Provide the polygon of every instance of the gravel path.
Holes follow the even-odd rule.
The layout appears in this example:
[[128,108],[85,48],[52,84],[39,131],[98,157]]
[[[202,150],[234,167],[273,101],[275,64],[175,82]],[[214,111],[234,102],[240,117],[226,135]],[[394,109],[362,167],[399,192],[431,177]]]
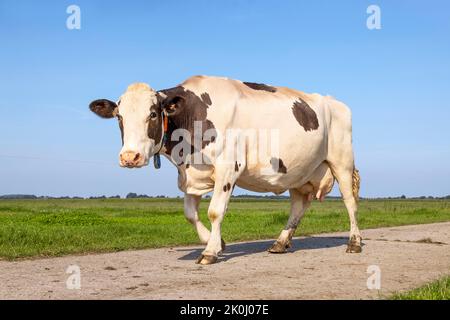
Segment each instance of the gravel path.
[[[0,261],[0,299],[238,299],[374,299],[387,296],[394,291],[411,289],[450,273],[450,222],[444,223],[362,230],[364,247],[362,254],[345,254],[347,233],[320,234],[316,236],[295,238],[289,253],[280,255],[266,253],[273,240],[228,244],[226,251],[217,264],[208,266],[195,265],[195,260],[203,248],[199,246],[166,248],[41,259],[12,262]],[[65,272],[71,264],[80,267],[81,289],[68,289],[66,282],[70,275]],[[372,265],[378,266],[381,273],[381,288],[369,290],[367,286],[368,277],[367,268]]]

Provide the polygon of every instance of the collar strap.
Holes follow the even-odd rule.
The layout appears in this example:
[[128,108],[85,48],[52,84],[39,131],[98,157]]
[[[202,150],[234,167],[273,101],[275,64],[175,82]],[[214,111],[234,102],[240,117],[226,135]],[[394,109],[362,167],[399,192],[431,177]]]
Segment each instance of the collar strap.
[[161,114],[163,121],[163,135],[160,143],[160,147],[158,151],[154,154],[154,165],[155,169],[159,169],[161,166],[160,152],[163,146],[164,146],[168,139],[168,119],[167,114],[166,116],[163,110]]

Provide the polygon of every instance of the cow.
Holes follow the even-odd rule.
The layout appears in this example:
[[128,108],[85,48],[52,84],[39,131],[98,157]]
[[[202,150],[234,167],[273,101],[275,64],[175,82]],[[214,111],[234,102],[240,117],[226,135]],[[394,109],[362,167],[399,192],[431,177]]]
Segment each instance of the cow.
[[[268,250],[271,253],[285,253],[290,246],[293,235],[305,212],[315,197],[321,200],[331,191],[334,181],[338,182],[340,191],[350,219],[350,232],[346,253],[361,253],[361,236],[357,221],[358,197],[360,182],[359,173],[354,164],[351,112],[347,106],[330,96],[310,94],[284,87],[211,76],[192,76],[176,87],[156,91],[144,83],[132,83],[116,102],[106,99],[94,100],[88,107],[101,118],[117,118],[122,138],[122,146],[119,156],[120,167],[137,168],[147,165],[152,157],[157,161],[162,154],[178,168],[178,187],[184,194],[184,215],[197,231],[201,243],[207,245],[196,262],[205,265],[215,263],[225,248],[221,235],[221,225],[235,185],[254,192],[271,192],[279,194],[289,191],[291,206],[288,221],[278,238]],[[254,155],[259,139],[250,139],[248,132],[262,129],[270,131],[272,139],[277,145],[276,152]],[[198,209],[202,194],[212,193],[207,215],[211,223],[211,232],[199,219]],[[231,157],[224,157],[225,150],[235,150]],[[200,155],[200,161],[194,161],[196,155]]]

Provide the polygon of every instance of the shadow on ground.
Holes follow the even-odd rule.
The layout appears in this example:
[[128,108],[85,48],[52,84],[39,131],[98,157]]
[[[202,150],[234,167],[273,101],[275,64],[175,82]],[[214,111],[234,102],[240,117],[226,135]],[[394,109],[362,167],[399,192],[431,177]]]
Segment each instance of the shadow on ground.
[[[288,252],[295,252],[301,250],[306,250],[326,248],[342,246],[346,245],[348,241],[348,237],[327,237],[310,237],[292,240],[292,247],[288,249]],[[249,255],[264,252],[273,244],[274,240],[266,240],[264,241],[251,242],[243,243],[239,243],[227,245],[226,249],[222,256],[219,258],[219,262],[226,261],[237,257]],[[187,251],[187,254],[179,258],[179,260],[196,260],[200,255],[204,248],[200,249],[179,249],[176,251]]]

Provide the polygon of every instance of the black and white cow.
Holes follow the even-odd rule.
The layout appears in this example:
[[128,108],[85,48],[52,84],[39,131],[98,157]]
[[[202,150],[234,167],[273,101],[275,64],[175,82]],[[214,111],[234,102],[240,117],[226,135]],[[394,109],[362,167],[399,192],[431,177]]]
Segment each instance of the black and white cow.
[[[202,264],[210,264],[215,262],[226,245],[221,238],[221,225],[234,185],[252,191],[281,193],[289,190],[291,201],[290,216],[286,226],[268,252],[283,253],[290,245],[293,234],[314,196],[322,200],[331,189],[336,178],[350,218],[350,238],[346,252],[361,252],[361,238],[356,219],[359,187],[359,175],[353,163],[351,112],[347,106],[331,97],[305,93],[287,88],[247,82],[218,77],[193,76],[175,88],[155,91],[143,83],[132,84],[116,103],[105,99],[93,101],[90,106],[91,111],[104,118],[117,118],[121,129],[123,146],[120,155],[120,165],[129,168],[141,167],[148,164],[150,157],[163,155],[176,165],[179,173],[178,186],[185,193],[184,202],[185,215],[195,228],[202,243],[208,244],[197,261]],[[199,220],[198,209],[202,194],[213,191],[207,215],[211,223],[211,233]]]

